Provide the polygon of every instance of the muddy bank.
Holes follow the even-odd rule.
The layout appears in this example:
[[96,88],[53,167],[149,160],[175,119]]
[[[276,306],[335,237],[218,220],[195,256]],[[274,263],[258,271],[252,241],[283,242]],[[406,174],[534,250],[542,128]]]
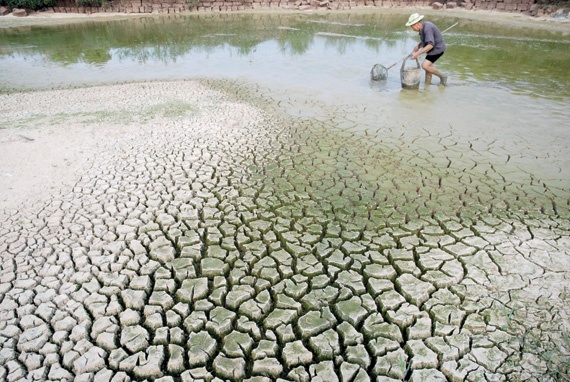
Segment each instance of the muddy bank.
[[[269,9],[231,12],[236,13],[326,13],[334,12],[349,13],[375,12],[408,15],[412,12],[418,11],[427,15],[447,15],[462,18],[493,22],[512,26],[527,27],[570,33],[570,20],[566,18],[548,16],[534,17],[526,14],[481,10],[449,9],[441,10],[435,10],[425,7],[410,7],[412,8],[362,9],[335,11],[326,11],[312,10],[308,11],[276,10]],[[42,25],[53,25],[69,23],[78,23],[90,21],[118,20],[122,19],[148,17],[159,17],[168,15],[130,14],[114,13],[77,14],[64,13],[31,12],[28,17],[18,17],[11,15],[0,17],[0,27],[8,27]],[[203,14],[201,13],[186,13],[190,14]]]

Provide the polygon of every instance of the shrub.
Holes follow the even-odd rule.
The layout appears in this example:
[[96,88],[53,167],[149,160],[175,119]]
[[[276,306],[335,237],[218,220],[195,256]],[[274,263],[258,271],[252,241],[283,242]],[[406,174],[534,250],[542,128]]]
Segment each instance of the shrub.
[[13,9],[16,8],[23,8],[33,10],[37,10],[55,5],[55,0],[0,0],[0,5],[4,5],[9,7]]
[[95,6],[93,7],[102,6],[106,6],[107,2],[107,0],[75,0],[76,4],[79,6]]

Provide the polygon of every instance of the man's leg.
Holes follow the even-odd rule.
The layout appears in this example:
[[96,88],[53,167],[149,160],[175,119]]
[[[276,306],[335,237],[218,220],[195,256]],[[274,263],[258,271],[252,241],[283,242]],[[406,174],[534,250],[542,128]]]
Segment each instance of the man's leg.
[[431,84],[432,74],[438,76],[440,79],[440,84],[446,86],[447,80],[447,76],[438,70],[432,62],[426,59],[425,59],[422,64],[422,68],[425,70],[426,74],[426,84]]

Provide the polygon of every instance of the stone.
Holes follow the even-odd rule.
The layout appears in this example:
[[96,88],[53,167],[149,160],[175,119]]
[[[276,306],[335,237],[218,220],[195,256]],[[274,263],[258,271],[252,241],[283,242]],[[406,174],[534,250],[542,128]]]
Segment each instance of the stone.
[[12,11],[12,15],[18,17],[25,17],[28,15],[28,11],[26,9],[18,8],[14,8]]

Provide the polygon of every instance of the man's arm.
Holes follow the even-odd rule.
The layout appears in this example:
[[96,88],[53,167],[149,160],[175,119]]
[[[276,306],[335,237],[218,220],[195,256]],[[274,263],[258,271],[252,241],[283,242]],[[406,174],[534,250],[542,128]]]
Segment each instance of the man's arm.
[[419,45],[415,48],[412,54],[411,59],[416,59],[423,54],[428,52],[433,49],[433,45],[431,44],[429,44],[427,45],[421,49],[417,49],[419,48]]

